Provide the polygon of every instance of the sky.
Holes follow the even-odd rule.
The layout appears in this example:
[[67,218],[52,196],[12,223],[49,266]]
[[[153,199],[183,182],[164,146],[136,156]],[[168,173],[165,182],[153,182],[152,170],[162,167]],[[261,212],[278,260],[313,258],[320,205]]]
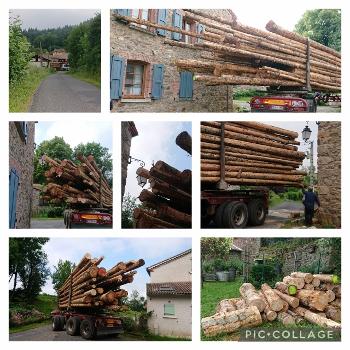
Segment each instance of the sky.
[[[314,141],[314,147],[313,145],[314,155],[314,167],[317,172],[317,145],[318,127],[316,122],[309,122],[305,121],[303,122],[265,122],[268,124],[294,131],[298,132],[299,136],[297,140],[300,141],[299,151],[305,152],[310,149],[310,144],[305,143],[302,139],[302,131],[307,124],[312,131],[310,141]],[[310,164],[310,160],[305,158],[302,165],[308,167]]]
[[[136,122],[135,124],[138,131],[138,135],[132,139],[131,145],[130,156],[134,158],[139,159],[145,162],[145,168],[149,170],[152,166],[152,163],[162,160],[181,171],[187,169],[192,169],[192,157],[176,145],[175,140],[178,134],[183,131],[187,131],[192,136],[191,123],[185,122]],[[134,197],[138,197],[141,191],[141,187],[137,183],[136,176],[136,171],[141,165],[137,162],[132,162],[128,167],[128,174],[125,192],[125,194],[129,193]],[[144,188],[148,188],[147,184]]]
[[93,142],[94,141],[109,149],[110,153],[112,153],[112,123],[103,121],[92,122],[86,121],[83,122],[79,121],[59,121],[57,122],[40,122],[36,123],[35,134],[35,142],[38,146],[42,141],[51,139],[56,136],[61,137],[73,148],[81,143]]
[[10,11],[10,17],[14,17],[19,16],[22,22],[22,29],[34,28],[41,29],[55,28],[62,27],[66,25],[75,25],[80,23],[93,17],[100,10],[94,9],[45,9],[14,9]]
[[[178,254],[191,248],[191,238],[149,238],[132,238],[128,239],[124,238],[50,238],[49,242],[44,245],[44,249],[48,257],[50,271],[53,271],[59,260],[67,260],[78,263],[85,254],[89,253],[94,257],[104,256],[105,257],[99,266],[109,269],[117,263],[121,261],[125,262],[141,258],[145,260],[145,265],[137,270],[133,283],[122,286],[122,288],[127,290],[130,294],[133,290],[137,290],[141,295],[146,296],[146,283],[149,283],[149,276],[147,273],[146,268],[156,263]],[[55,294],[50,277],[42,290],[42,293]]]

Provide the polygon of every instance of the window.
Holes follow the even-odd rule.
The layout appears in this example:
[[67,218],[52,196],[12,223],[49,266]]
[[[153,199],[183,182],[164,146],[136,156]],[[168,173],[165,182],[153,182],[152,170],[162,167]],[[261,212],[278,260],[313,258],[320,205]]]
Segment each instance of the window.
[[166,304],[164,304],[164,316],[175,316],[175,305],[170,303]]
[[[149,20],[149,10],[147,9],[132,9],[131,12],[131,17],[132,17],[144,20]],[[147,26],[145,25],[136,25],[142,28],[147,29]]]
[[125,95],[129,97],[143,97],[144,89],[144,81],[145,65],[140,63],[134,62],[127,63],[127,64],[125,80]]
[[180,81],[179,98],[185,100],[191,100],[193,96],[193,73],[188,71],[182,71],[184,72],[180,72]]
[[27,143],[28,131],[28,126],[27,122],[15,122],[16,127],[18,132],[20,136],[20,137],[25,144]]
[[[196,32],[196,26],[194,22],[184,18],[183,20],[183,24],[182,29],[185,30],[189,32]],[[194,41],[194,37],[186,35],[184,35],[183,34],[182,39],[185,43],[193,43]]]

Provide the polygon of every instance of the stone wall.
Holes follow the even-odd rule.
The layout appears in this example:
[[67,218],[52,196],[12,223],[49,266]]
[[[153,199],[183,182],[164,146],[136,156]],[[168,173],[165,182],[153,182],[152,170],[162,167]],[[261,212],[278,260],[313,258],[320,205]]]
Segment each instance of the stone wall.
[[[245,250],[246,248],[249,255],[249,259],[250,263],[253,263],[255,259],[259,257],[260,250],[261,246],[261,238],[233,238],[233,244],[242,249],[241,255],[241,259],[245,261]],[[239,254],[235,254],[236,257]]]
[[122,122],[121,125],[121,186],[122,184],[121,200],[123,200],[125,189],[127,177],[128,162],[130,154],[131,142],[132,138],[137,135],[137,131],[134,122]]
[[341,226],[341,122],[320,122],[318,129],[318,180],[317,189],[321,205],[318,216],[318,218],[322,225],[333,225],[337,227]]
[[16,169],[19,179],[16,203],[16,228],[30,228],[30,222],[31,216],[33,177],[34,166],[33,162],[34,158],[34,144],[35,122],[28,122],[28,133],[27,142],[24,142],[20,135],[16,125],[17,122],[9,122],[9,170]]
[[[232,92],[233,90],[231,86],[205,86],[204,83],[193,81],[193,98],[190,100],[180,100],[179,95],[180,74],[173,62],[177,59],[201,59],[202,50],[198,50],[168,45],[164,43],[164,37],[155,34],[155,30],[151,31],[135,26],[126,24],[115,20],[111,13],[111,21],[110,26],[111,30],[110,41],[111,55],[117,55],[122,57],[127,60],[133,60],[145,62],[149,65],[154,64],[164,64],[163,93],[162,99],[157,100],[153,100],[149,98],[142,99],[126,100],[113,101],[113,112],[232,112]],[[226,10],[204,10],[216,16],[229,20],[231,19],[230,13]],[[168,10],[167,24],[171,26],[172,10]],[[151,82],[148,76],[145,89],[149,92]],[[171,33],[167,31],[167,38],[170,38]],[[146,75],[150,76],[150,72]]]

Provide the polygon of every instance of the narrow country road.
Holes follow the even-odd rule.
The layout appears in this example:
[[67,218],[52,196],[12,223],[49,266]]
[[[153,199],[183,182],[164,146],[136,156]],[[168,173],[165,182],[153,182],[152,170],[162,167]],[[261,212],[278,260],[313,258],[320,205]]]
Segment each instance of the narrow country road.
[[31,219],[31,229],[65,229],[65,227],[63,219],[55,219],[45,220]]
[[30,112],[100,112],[101,108],[101,93],[99,89],[93,85],[77,79],[64,72],[57,72],[57,73],[50,75],[43,81],[34,95],[31,107],[30,108]]

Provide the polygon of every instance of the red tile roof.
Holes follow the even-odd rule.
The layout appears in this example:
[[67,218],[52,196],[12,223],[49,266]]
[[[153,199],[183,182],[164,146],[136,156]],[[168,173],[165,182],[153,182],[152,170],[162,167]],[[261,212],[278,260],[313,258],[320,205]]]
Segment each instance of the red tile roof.
[[146,284],[146,290],[147,296],[156,296],[177,295],[191,295],[192,293],[192,283],[190,282],[165,282],[163,283],[150,283]]

